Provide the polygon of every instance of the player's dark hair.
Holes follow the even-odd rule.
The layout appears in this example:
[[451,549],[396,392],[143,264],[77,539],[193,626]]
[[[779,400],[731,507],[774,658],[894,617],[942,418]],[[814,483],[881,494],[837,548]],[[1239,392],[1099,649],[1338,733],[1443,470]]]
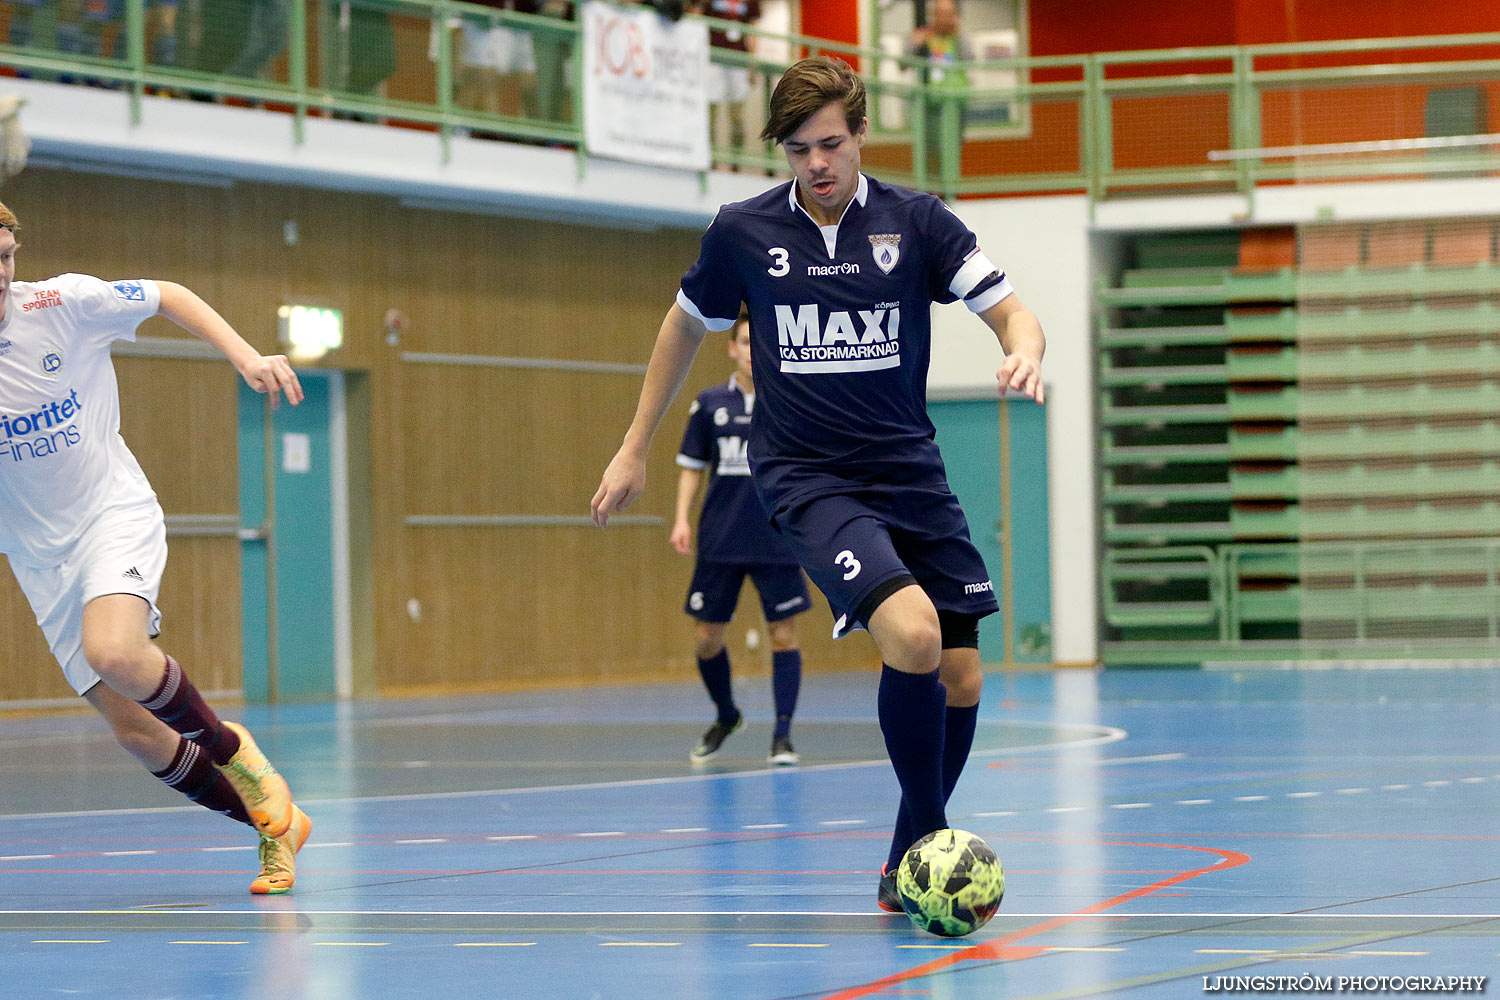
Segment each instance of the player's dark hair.
[[2,203],[0,203],[0,228],[6,229],[10,231],[14,234],[19,230],[20,224],[18,219],[12,210]]
[[857,133],[862,129],[866,115],[866,89],[863,80],[846,62],[826,56],[816,56],[799,61],[784,73],[772,94],[767,120],[760,139],[782,143],[822,108],[833,102],[842,102],[845,120],[851,133]]

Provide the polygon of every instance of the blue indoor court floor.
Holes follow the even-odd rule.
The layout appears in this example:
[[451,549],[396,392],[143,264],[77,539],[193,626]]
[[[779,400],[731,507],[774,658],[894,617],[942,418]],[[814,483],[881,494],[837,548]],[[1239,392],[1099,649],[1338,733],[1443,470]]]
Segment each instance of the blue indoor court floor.
[[1406,993],[1422,978],[1500,975],[1500,672],[1484,669],[1074,671],[988,675],[974,755],[948,811],[951,823],[984,836],[1005,861],[1009,889],[997,918],[969,939],[940,940],[876,909],[873,896],[898,795],[874,719],[874,674],[809,675],[794,732],[802,766],[768,770],[769,681],[736,682],[749,722],[711,766],[693,768],[686,756],[711,714],[695,683],[244,710],[243,716],[315,822],[292,895],[250,897],[256,854],[244,828],[189,805],[146,775],[88,715],[0,718],[0,997],[17,1000],[58,997],[370,1000],[385,998],[937,998],[941,1000],[1206,996],[1246,977],[1302,977],[1302,989],[1392,976]]

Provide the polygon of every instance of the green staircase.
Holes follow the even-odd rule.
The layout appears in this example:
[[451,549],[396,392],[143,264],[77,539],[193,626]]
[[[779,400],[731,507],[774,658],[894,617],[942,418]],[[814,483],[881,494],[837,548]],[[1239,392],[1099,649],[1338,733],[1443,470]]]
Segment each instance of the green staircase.
[[1495,264],[1493,235],[1458,262],[1433,248],[1450,246],[1437,222],[1420,224],[1411,259],[1396,259],[1375,223],[1351,240],[1349,227],[1282,230],[1142,234],[1126,239],[1119,270],[1095,290],[1100,447],[1101,599],[1104,662],[1118,664],[1260,659],[1494,657],[1500,646],[1500,265]]

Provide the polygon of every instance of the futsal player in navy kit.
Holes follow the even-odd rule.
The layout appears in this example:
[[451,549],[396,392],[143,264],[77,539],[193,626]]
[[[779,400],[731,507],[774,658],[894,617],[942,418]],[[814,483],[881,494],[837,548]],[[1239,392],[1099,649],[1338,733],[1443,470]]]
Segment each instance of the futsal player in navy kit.
[[675,523],[669,540],[680,555],[693,554],[690,510],[706,471],[710,477],[699,520],[697,558],[684,610],[696,620],[696,650],[699,672],[719,714],[690,755],[695,763],[716,757],[725,739],[743,725],[743,716],[732,697],[730,660],[723,640],[746,575],[750,576],[760,596],[773,653],[773,696],[776,718],[768,761],[779,766],[800,762],[789,735],[800,685],[801,661],[795,618],[811,604],[797,559],[773,530],[753,489],[747,451],[756,397],[750,353],[748,315],[743,313],[730,330],[729,353],[736,370],[727,383],[705,389],[693,402],[677,460],[680,469]]
[[724,206],[703,236],[701,249],[659,331],[634,418],[590,505],[597,524],[628,507],[644,488],[644,464],[650,441],[707,331],[729,329],[743,302],[748,304],[758,399],[749,452],[755,486],[765,508],[801,564],[830,601],[841,633],[862,625],[870,631],[884,658],[877,700],[879,721],[903,795],[877,898],[883,908],[899,910],[893,875],[901,855],[914,840],[948,826],[944,808],[970,752],[982,684],[977,643],[977,621],[997,610],[990,580],[948,483],[925,406],[931,304],[962,300],[997,336],[1006,357],[997,372],[999,386],[1042,402],[1041,360],[1046,343],[1039,324],[963,223],[939,199],[867,178],[858,169],[867,130],[865,84],[845,63],[817,56],[791,66],[774,90],[763,138],[780,141],[796,179],[749,200]]

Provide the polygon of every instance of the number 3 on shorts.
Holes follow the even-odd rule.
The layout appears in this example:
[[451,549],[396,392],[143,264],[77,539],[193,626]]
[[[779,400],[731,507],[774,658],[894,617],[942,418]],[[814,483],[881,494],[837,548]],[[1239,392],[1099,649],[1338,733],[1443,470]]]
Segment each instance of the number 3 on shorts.
[[835,558],[834,562],[847,570],[842,579],[848,581],[856,577],[862,569],[862,565],[854,556],[851,550],[846,549],[840,552]]

